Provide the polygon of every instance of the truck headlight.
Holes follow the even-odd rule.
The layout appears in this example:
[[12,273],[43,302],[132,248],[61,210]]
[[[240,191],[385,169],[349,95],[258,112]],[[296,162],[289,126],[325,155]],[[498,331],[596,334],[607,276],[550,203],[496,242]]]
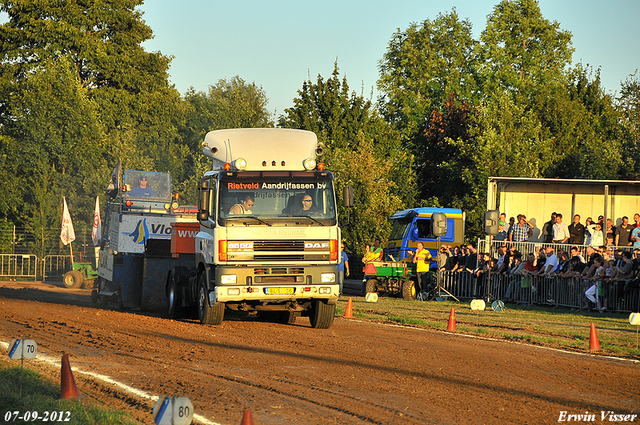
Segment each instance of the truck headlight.
[[316,166],[316,161],[312,158],[308,158],[303,161],[303,167],[308,171],[313,170]]
[[336,281],[336,274],[334,273],[322,273],[321,276],[321,282],[324,283],[335,283]]
[[247,161],[243,158],[239,158],[234,161],[234,165],[236,169],[241,171],[245,169],[247,166]]
[[237,275],[221,275],[220,278],[221,284],[226,285],[235,285],[237,281]]
[[240,288],[228,288],[227,290],[227,294],[230,296],[239,296],[240,294]]
[[319,290],[319,294],[331,294],[331,292],[332,292],[330,287],[320,287]]

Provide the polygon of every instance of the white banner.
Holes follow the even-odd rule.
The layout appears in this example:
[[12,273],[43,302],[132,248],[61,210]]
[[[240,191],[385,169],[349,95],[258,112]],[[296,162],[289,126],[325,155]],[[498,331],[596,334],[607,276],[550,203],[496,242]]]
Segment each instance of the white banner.
[[64,202],[62,221],[61,232],[60,237],[62,242],[65,246],[72,242],[76,239],[75,233],[71,219],[66,201],[66,198],[63,198],[63,204]]
[[101,227],[100,208],[99,197],[96,197],[96,201],[94,215],[92,235],[92,239],[95,247],[99,245],[101,240],[101,231],[102,233]]

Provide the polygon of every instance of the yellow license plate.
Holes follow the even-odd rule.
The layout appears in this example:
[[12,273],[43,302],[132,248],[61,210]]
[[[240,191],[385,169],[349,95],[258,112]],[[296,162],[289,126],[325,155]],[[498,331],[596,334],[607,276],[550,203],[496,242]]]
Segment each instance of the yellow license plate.
[[289,287],[282,287],[278,288],[266,288],[265,290],[267,295],[293,295],[295,292],[295,288]]

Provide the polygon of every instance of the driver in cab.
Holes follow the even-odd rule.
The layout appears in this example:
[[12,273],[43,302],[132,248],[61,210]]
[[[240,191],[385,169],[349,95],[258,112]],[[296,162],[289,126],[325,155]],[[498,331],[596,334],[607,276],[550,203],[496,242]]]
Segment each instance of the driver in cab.
[[248,194],[241,203],[236,204],[231,207],[229,213],[232,214],[253,214],[251,209],[254,204],[254,198],[252,194]]

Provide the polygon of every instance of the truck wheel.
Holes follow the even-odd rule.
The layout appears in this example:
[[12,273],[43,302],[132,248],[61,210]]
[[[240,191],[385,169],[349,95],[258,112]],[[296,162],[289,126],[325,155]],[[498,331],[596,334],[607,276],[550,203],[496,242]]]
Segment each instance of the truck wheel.
[[334,304],[330,305],[320,300],[315,300],[317,301],[313,301],[310,314],[310,320],[312,328],[322,329],[326,329],[330,328],[333,322],[335,314],[336,305]]
[[79,272],[74,270],[66,273],[63,278],[63,283],[66,288],[78,288],[83,285],[84,280],[83,275]]
[[293,324],[295,323],[297,318],[301,316],[301,312],[297,311],[291,311],[289,312],[282,312],[281,315],[279,322],[281,323],[288,324]]
[[183,308],[181,304],[181,300],[178,298],[176,276],[172,269],[168,280],[167,293],[167,302],[165,314],[165,317],[169,319],[178,318],[183,318]]
[[198,291],[198,316],[201,323],[209,325],[218,325],[222,323],[224,316],[224,311],[225,307],[224,303],[217,302],[213,307],[209,306],[207,285],[206,278],[206,274],[202,273],[199,278]]
[[411,280],[405,280],[407,281],[403,282],[402,289],[402,295],[403,299],[407,300],[416,299],[417,292],[416,288],[415,281]]

